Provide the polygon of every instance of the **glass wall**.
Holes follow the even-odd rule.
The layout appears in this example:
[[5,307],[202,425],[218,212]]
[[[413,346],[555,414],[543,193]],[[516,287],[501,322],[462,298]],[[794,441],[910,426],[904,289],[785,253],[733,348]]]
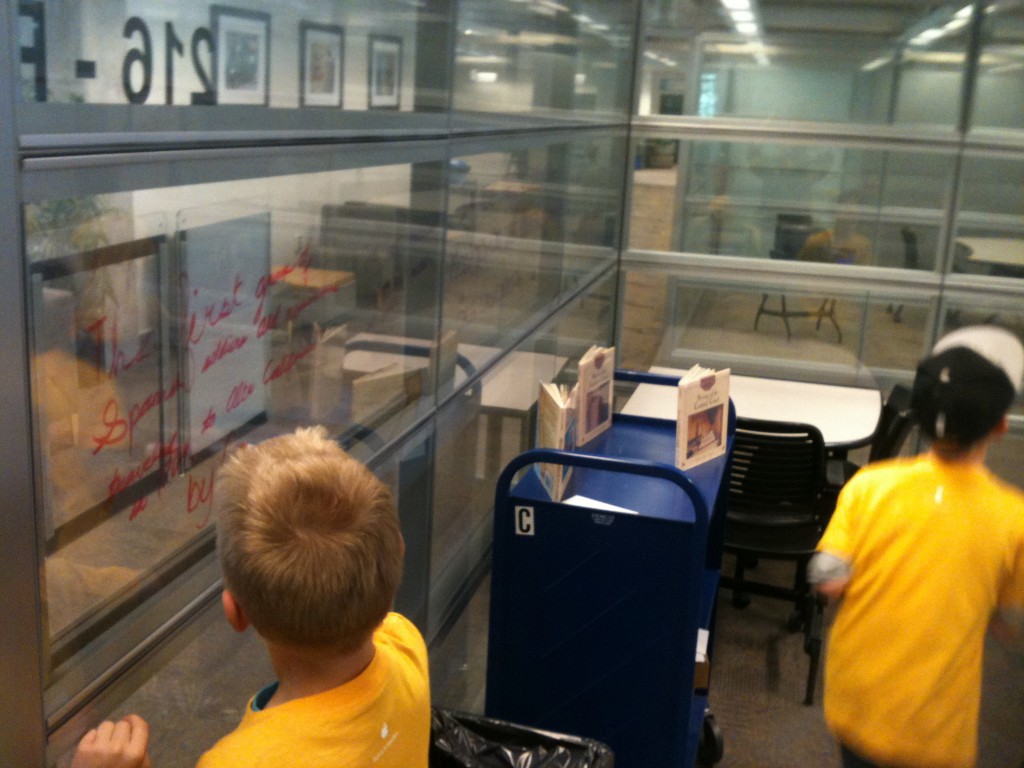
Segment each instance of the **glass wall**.
[[453,109],[468,113],[495,113],[540,118],[585,114],[593,118],[621,120],[629,104],[636,4],[611,0],[563,3],[557,2],[462,0],[459,5],[454,74]]
[[11,212],[0,283],[12,291],[0,322],[5,349],[21,350],[5,391],[4,430],[23,461],[4,474],[4,495],[18,503],[0,524],[6,544],[30,557],[0,571],[4,591],[26,596],[2,631],[6,647],[22,649],[2,666],[6,677],[39,668],[0,713],[18,737],[3,741],[0,763],[64,764],[80,734],[102,717],[137,710],[154,723],[154,759],[166,765],[191,765],[203,748],[234,725],[244,702],[271,675],[257,640],[224,633],[216,607],[220,576],[214,552],[216,472],[231,447],[318,423],[394,488],[407,547],[406,573],[396,604],[432,639],[443,633],[488,564],[494,481],[505,461],[533,443],[538,382],[575,377],[575,359],[594,343],[612,344],[638,3],[615,0],[463,2],[444,0],[285,4],[248,0],[239,3],[29,0],[4,6],[0,26],[15,66],[0,68],[4,147],[0,210]]
[[[1024,299],[1024,142],[1024,82],[1021,78],[1024,6],[1019,0],[939,5],[916,1],[884,4],[801,4],[780,0],[729,0],[703,5],[648,1],[633,131],[628,252],[624,256],[620,340],[625,365],[687,367],[695,363],[730,365],[735,372],[881,387],[911,380],[917,361],[940,334],[966,323],[991,322],[1024,336],[1018,310]],[[1024,481],[1019,462],[999,465],[1015,483]],[[1013,419],[1014,435],[1024,434],[1024,421]]]

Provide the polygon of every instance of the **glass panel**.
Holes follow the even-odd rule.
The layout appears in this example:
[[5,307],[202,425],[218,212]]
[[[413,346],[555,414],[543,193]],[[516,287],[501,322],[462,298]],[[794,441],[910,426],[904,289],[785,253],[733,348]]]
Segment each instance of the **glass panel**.
[[620,137],[584,137],[551,145],[468,156],[452,161],[455,174],[449,198],[449,225],[445,277],[444,328],[463,341],[498,348],[508,344],[564,298],[583,279],[614,263],[622,189],[615,180],[624,163],[625,141]]
[[982,44],[973,109],[972,128],[1024,130],[1024,79],[1020,76],[1024,68],[1024,4],[1018,0],[1004,0],[986,4],[982,35]]
[[639,101],[641,114],[677,114],[688,115],[845,122],[956,125],[971,8],[914,1],[884,4],[806,4],[789,0],[731,1],[703,5],[649,3]]
[[[490,521],[498,475],[511,458],[534,445],[537,395],[540,381],[575,381],[575,362],[593,344],[607,344],[611,342],[615,284],[614,277],[600,281],[594,289],[546,323],[540,331],[508,354],[472,388],[447,405],[439,415],[431,557],[430,633],[440,632],[464,586],[483,561],[490,544]],[[492,361],[500,350],[460,342],[460,355]]]
[[445,17],[435,9],[427,13],[423,4],[396,0],[319,1],[299,4],[275,3],[264,0],[245,0],[228,5],[171,0],[63,2],[30,0],[19,3],[22,97],[25,101],[57,103],[179,105],[246,105],[279,108],[327,108],[361,111],[375,109],[410,111],[419,108],[417,60],[420,46],[431,52],[432,78],[437,76],[436,64],[447,60]]
[[511,0],[476,0],[459,2],[453,108],[461,111],[528,114],[588,113],[620,115],[630,110],[630,60],[636,8],[635,0],[580,0],[570,3]]
[[[670,139],[645,139],[637,144],[631,217],[630,242],[632,248],[677,250],[734,256],[934,270],[940,232],[940,218],[952,181],[953,164],[949,155],[858,149],[833,145],[706,142],[680,142]],[[679,211],[674,221],[666,221],[665,211]]]
[[1024,197],[1020,194],[1024,186],[1024,160],[1014,157],[966,155],[963,162],[960,210],[956,222],[956,237],[953,244],[953,272],[988,275],[1004,278],[1024,278]]
[[[457,384],[454,348],[436,342],[442,162],[259,179],[40,201],[24,207],[33,341],[33,404],[39,458],[49,662],[48,710],[52,712],[121,657],[216,578],[209,523],[213,505],[213,477],[227,447],[240,440],[253,441],[308,423],[323,423],[356,456],[367,461],[434,407],[440,382],[449,391]],[[424,578],[418,594],[405,597],[419,613],[426,614]],[[425,558],[426,522],[417,538]]]
[[756,283],[725,275],[697,280],[630,269],[625,275],[626,297],[623,321],[623,366],[644,370],[656,365],[684,369],[697,362],[710,367],[729,367],[736,373],[845,384],[873,384],[882,387],[911,375],[925,347],[933,319],[933,303],[924,292],[895,291],[880,295],[827,280],[765,275]]

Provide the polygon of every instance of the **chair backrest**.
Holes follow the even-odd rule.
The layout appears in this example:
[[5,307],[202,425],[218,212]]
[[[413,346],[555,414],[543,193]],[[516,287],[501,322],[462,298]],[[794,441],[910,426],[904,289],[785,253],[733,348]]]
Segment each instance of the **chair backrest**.
[[910,409],[911,389],[904,384],[895,384],[885,402],[869,451],[868,462],[894,457],[898,454],[913,427]]
[[904,246],[904,267],[910,269],[917,269],[919,265],[919,255],[917,241],[917,235],[915,231],[908,227],[902,227],[900,231]]
[[788,422],[753,419],[737,417],[730,474],[728,518],[748,523],[778,526],[797,525],[820,522],[822,511],[822,496],[825,483],[825,448],[821,432],[812,425]]
[[795,259],[813,230],[813,221],[811,216],[806,214],[778,213],[776,219],[776,225],[774,247],[769,255],[774,259]]

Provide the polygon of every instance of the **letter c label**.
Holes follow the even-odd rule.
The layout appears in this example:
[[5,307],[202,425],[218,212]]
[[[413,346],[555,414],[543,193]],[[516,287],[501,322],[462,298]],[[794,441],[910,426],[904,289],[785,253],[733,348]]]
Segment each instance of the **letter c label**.
[[534,536],[534,508],[529,506],[517,506],[515,509],[515,517],[516,535]]

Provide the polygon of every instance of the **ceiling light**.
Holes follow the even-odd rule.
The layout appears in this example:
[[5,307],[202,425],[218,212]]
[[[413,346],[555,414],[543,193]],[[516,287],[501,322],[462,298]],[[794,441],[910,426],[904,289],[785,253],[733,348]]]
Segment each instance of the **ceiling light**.
[[754,36],[758,34],[759,29],[757,24],[752,22],[742,22],[735,25],[738,32],[746,36]]
[[753,12],[748,10],[737,10],[729,12],[734,22],[752,22],[755,20],[755,16]]
[[866,72],[873,71],[891,62],[891,57],[885,56],[874,59],[861,67],[861,70]]
[[723,7],[730,11],[737,10],[749,10],[751,7],[750,0],[720,0]]

